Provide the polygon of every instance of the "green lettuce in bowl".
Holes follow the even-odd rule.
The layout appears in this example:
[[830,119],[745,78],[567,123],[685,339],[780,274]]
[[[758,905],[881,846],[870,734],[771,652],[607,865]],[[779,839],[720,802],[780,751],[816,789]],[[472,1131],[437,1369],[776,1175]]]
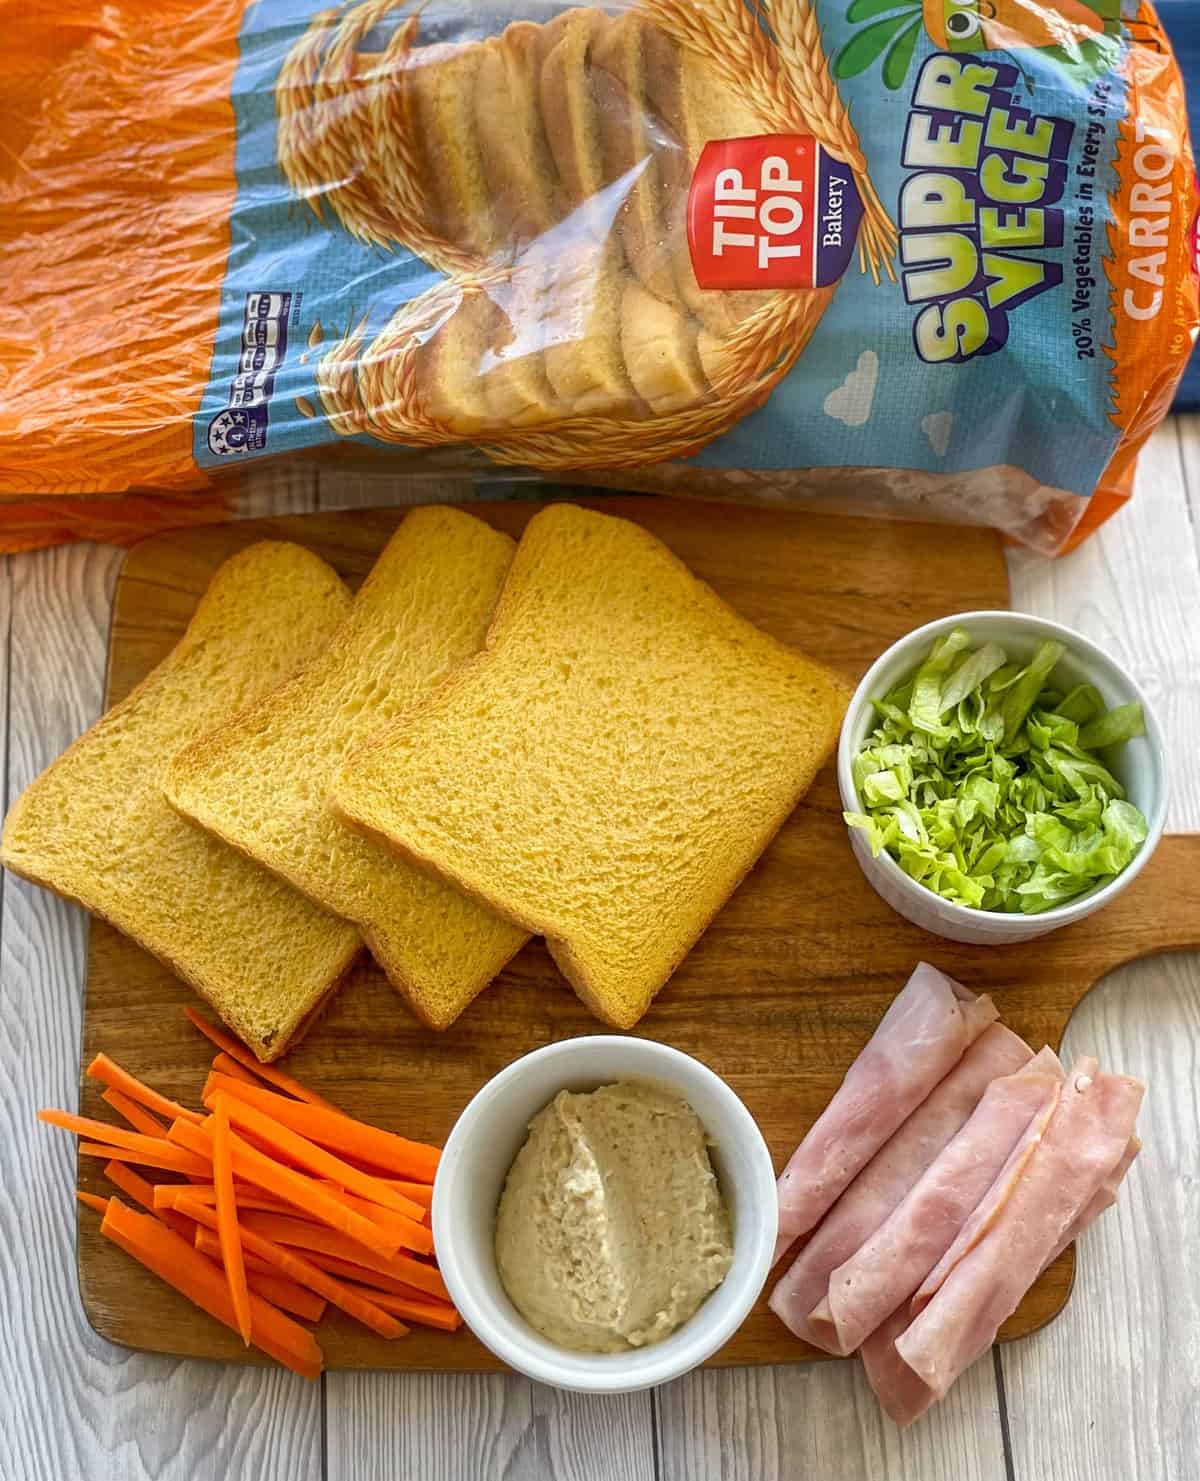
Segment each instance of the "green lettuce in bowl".
[[1041,642],[1027,663],[1015,662],[997,641],[974,645],[967,629],[956,627],[938,637],[919,667],[873,704],[877,725],[852,757],[852,777],[862,810],[845,812],[846,823],[865,834],[875,857],[886,852],[906,875],[951,903],[989,911],[1034,915],[1060,906],[1111,881],[1129,865],[1149,835],[1148,823],[1100,755],[1146,732],[1140,702],[1106,709],[1098,689],[1084,682],[1068,689],[1056,687],[1052,676],[1068,649],[1056,639]]

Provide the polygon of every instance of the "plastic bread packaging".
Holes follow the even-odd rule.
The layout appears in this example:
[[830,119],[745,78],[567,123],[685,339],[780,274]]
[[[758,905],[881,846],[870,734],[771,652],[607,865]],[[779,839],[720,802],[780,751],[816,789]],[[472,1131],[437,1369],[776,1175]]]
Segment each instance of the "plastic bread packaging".
[[0,550],[75,538],[130,539],[155,528],[227,516],[240,474],[265,459],[299,455],[480,479],[519,477],[991,525],[1043,553],[1067,548],[1129,497],[1137,451],[1165,411],[1197,333],[1196,197],[1181,78],[1153,9],[1134,0],[644,0],[601,6],[355,0],[321,10],[310,0],[34,1],[0,0],[8,38],[0,62]]

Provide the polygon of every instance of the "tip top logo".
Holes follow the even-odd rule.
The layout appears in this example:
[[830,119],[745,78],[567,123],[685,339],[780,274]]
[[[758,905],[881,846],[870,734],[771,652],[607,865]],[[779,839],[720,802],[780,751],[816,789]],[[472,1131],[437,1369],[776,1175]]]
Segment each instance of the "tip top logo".
[[700,155],[689,192],[687,212],[688,245],[697,282],[704,289],[760,289],[809,288],[833,283],[844,273],[853,253],[864,206],[852,173],[808,135],[765,135],[708,141]]

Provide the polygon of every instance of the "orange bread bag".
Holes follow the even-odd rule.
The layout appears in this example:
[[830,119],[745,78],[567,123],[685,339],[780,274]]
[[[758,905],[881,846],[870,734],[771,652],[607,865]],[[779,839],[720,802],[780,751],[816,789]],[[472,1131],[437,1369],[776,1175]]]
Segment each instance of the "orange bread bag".
[[125,541],[157,528],[228,516],[239,473],[268,458],[325,456],[506,478],[521,476],[988,524],[1045,553],[1066,548],[1129,496],[1137,451],[1165,411],[1198,329],[1194,173],[1179,72],[1151,6],[1132,0],[615,0],[611,5],[459,6],[444,0],[355,0],[323,9],[312,0],[0,0],[0,551],[84,537]]

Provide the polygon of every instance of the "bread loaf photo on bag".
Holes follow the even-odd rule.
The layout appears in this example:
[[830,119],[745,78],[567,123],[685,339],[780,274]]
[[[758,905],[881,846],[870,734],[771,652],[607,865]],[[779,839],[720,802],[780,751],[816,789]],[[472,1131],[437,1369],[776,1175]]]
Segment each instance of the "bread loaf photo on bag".
[[106,713],[17,799],[4,822],[0,860],[6,868],[81,905],[125,933],[192,986],[264,1063],[285,1053],[333,990],[361,948],[357,931],[177,814],[161,795],[161,775],[176,750],[260,697],[328,642],[350,608],[350,594],[327,563],[295,544],[264,542],[248,547],[219,567],[177,646],[127,697]]
[[[688,223],[691,197],[706,148],[724,141],[780,140],[784,151],[803,139],[845,165],[846,188],[863,207],[854,230],[861,271],[895,277],[896,228],[870,181],[865,158],[808,13],[772,12],[770,28],[740,0],[639,0],[614,12],[593,4],[568,7],[539,24],[522,19],[483,39],[442,41],[442,28],[407,0],[364,0],[316,15],[289,49],[276,81],[280,170],[296,200],[358,240],[414,252],[444,278],[365,326],[354,322],[324,349],[315,374],[323,413],[336,433],[419,448],[471,442],[495,462],[539,469],[630,470],[692,454],[764,403],[804,350],[837,289],[824,270],[786,281],[760,273],[749,286],[698,281]],[[321,170],[331,151],[357,162],[353,175],[330,183]]]
[[841,678],[743,620],[651,533],[628,521],[561,503],[534,516],[521,541],[483,650],[418,707],[347,759],[331,782],[330,802],[343,817],[532,933],[544,934],[554,958],[585,1004],[608,1025],[631,1028],[779,829],[832,751],[851,689]]

